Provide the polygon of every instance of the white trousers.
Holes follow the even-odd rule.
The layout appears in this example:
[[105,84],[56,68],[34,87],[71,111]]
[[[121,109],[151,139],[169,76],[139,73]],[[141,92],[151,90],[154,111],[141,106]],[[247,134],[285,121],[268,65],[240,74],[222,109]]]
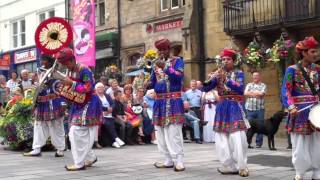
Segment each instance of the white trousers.
[[41,149],[41,147],[45,145],[48,138],[51,137],[51,141],[57,150],[63,151],[65,148],[65,140],[64,123],[63,125],[64,116],[60,118],[55,120],[49,121],[35,121],[34,126],[33,146],[33,149]]
[[95,160],[96,156],[93,151],[92,148],[94,142],[95,136],[95,132],[98,127],[98,126],[87,127],[85,126],[76,126],[72,125],[69,132],[69,138],[71,145],[71,150],[74,162],[74,165],[78,168],[83,167],[85,163],[85,161],[91,161]]
[[235,171],[237,170],[241,170],[247,168],[247,147],[248,147],[246,135],[245,131],[237,131],[229,134],[218,132],[215,133],[215,144],[218,157],[223,166]]
[[292,162],[296,172],[296,175],[300,175],[302,178],[309,169],[313,171],[312,179],[320,179],[320,132],[314,132],[310,135],[305,135],[301,134],[291,133],[292,151]]
[[174,160],[178,163],[183,163],[183,158],[184,154],[183,149],[183,140],[182,129],[182,125],[171,124],[163,127],[159,126],[155,126],[155,131],[157,142],[158,150],[165,155],[166,161],[165,163],[172,163]]

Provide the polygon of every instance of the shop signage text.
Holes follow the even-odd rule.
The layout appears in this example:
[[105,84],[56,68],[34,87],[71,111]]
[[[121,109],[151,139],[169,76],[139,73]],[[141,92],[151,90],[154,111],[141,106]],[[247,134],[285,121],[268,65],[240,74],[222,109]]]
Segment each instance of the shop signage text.
[[171,29],[182,28],[183,24],[183,19],[177,19],[177,20],[162,22],[155,24],[154,32],[159,32],[169,30]]
[[32,61],[36,60],[37,56],[36,48],[33,48],[25,50],[22,51],[18,51],[14,53],[14,60],[15,64],[16,64]]

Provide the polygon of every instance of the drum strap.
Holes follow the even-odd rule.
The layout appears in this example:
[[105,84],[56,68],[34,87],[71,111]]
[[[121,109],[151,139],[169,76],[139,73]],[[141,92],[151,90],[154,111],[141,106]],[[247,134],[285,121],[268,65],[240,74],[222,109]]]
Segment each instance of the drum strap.
[[318,93],[310,79],[310,78],[307,74],[307,73],[303,67],[302,66],[300,61],[298,64],[297,62],[297,65],[301,71],[303,76],[307,82],[307,83],[311,90],[314,96],[318,96]]

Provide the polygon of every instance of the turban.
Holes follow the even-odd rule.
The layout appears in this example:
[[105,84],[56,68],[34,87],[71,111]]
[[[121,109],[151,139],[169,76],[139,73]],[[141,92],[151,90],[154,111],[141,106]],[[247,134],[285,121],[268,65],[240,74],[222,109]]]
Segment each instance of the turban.
[[233,59],[234,59],[234,55],[236,54],[236,51],[233,50],[228,48],[226,48],[221,51],[220,56],[221,58],[226,57],[224,56],[231,57]]
[[64,48],[62,49],[58,52],[55,54],[55,58],[57,59],[59,63],[64,64],[70,60],[72,59],[70,58],[74,58],[73,50],[70,48]]
[[159,50],[165,50],[170,49],[170,44],[171,44],[169,40],[167,39],[162,39],[155,42],[155,47]]
[[299,52],[303,51],[304,50],[313,49],[317,48],[318,44],[319,44],[312,35],[311,37],[306,37],[303,41],[299,41],[296,46],[296,51]]

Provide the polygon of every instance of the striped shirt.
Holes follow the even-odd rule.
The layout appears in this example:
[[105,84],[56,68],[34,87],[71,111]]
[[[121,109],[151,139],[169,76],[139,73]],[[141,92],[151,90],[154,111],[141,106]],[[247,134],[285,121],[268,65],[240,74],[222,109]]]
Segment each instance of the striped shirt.
[[[246,110],[253,111],[260,110],[265,108],[264,105],[265,102],[264,97],[260,98],[250,97],[249,96],[246,100],[245,106]],[[266,93],[266,85],[263,83],[257,83],[259,84],[253,83],[249,83],[246,85],[245,92],[257,92]]]

